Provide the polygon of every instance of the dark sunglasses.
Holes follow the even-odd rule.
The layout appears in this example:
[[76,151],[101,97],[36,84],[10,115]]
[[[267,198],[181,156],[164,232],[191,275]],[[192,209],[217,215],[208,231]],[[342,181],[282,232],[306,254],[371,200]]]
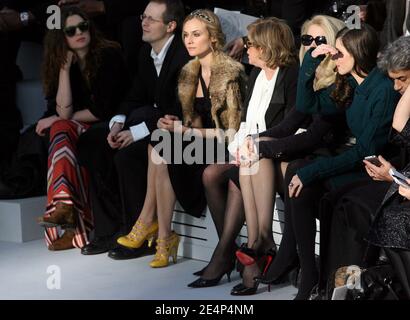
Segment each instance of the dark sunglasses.
[[78,24],[79,25],[73,26],[69,26],[64,28],[64,32],[66,36],[71,37],[73,37],[76,33],[77,27],[81,32],[85,32],[88,31],[90,26],[88,21],[83,21]]
[[306,34],[301,36],[301,42],[303,46],[310,46],[314,40],[316,44],[318,46],[322,44],[327,44],[327,41],[325,36],[318,36],[314,38],[310,35],[309,35]]

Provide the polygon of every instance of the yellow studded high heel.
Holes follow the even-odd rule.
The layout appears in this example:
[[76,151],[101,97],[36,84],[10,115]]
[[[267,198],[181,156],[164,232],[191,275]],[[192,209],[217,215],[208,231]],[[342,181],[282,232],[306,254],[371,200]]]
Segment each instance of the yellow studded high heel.
[[177,257],[178,247],[180,239],[179,235],[173,231],[169,237],[165,239],[157,239],[156,253],[153,260],[151,261],[150,266],[153,268],[157,268],[164,267],[168,266],[169,262],[169,257],[172,256],[174,265],[177,261]]
[[128,235],[117,238],[117,242],[123,246],[135,249],[141,247],[146,240],[148,241],[148,247],[151,247],[153,242],[157,238],[158,230],[158,222],[156,221],[150,225],[146,225],[142,223],[138,219],[131,231]]

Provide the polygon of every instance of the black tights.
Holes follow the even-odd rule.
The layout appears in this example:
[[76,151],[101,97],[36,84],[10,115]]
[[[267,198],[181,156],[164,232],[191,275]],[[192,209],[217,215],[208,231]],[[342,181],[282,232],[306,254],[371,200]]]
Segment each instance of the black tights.
[[384,248],[387,255],[394,268],[396,274],[403,288],[404,293],[406,297],[406,299],[410,300],[410,251],[390,248]]
[[296,160],[289,164],[285,177],[285,226],[279,250],[273,263],[266,274],[266,279],[275,280],[286,274],[296,264],[298,257],[301,265],[301,281],[296,299],[307,299],[312,289],[318,280],[318,273],[315,262],[316,217],[318,212],[318,203],[325,190],[321,183],[316,183],[310,186],[303,188],[300,194],[297,198],[289,198],[288,186],[293,177],[298,169],[309,163],[309,160]]
[[229,180],[229,177],[225,175],[225,172],[233,167],[233,165],[225,164],[215,164],[207,167],[204,172],[203,179],[207,201],[219,237],[219,241],[214,251],[210,262],[203,273],[202,278],[207,280],[216,278],[232,269],[235,261],[235,252],[237,248],[235,241],[245,221],[245,217],[241,192],[237,186]]

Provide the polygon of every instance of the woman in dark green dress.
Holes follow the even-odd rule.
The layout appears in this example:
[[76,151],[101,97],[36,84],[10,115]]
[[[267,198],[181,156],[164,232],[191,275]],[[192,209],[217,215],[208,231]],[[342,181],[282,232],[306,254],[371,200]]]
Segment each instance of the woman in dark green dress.
[[[302,160],[289,165],[284,182],[288,185],[285,198],[285,215],[287,219],[284,232],[286,241],[282,241],[278,255],[266,274],[259,280],[264,283],[272,283],[284,274],[293,260],[298,256],[301,266],[301,282],[296,299],[307,299],[318,280],[318,273],[315,260],[315,250],[316,220],[319,201],[325,192],[365,176],[362,161],[367,155],[380,154],[388,143],[388,134],[391,126],[394,109],[398,100],[398,94],[394,91],[392,82],[376,68],[377,56],[379,47],[377,34],[372,27],[363,24],[360,29],[343,29],[337,34],[336,48],[324,44],[307,52],[302,65],[298,83],[297,102],[297,109],[303,112],[328,114],[345,112],[347,123],[351,132],[351,137],[337,156],[317,158],[313,161]],[[326,55],[330,55],[335,59],[338,73],[335,85],[323,90],[313,91],[312,84],[317,67]]]

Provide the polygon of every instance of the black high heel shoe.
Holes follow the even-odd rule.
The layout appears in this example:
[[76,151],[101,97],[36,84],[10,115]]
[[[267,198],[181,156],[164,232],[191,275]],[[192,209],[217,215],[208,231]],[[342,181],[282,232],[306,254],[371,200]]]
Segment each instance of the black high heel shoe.
[[[226,273],[227,279],[228,277],[228,282],[230,282],[230,276],[232,272],[235,268],[235,260],[232,260],[229,267],[228,271],[225,272],[213,279],[204,279],[201,277],[189,284],[188,283],[188,287],[195,288],[201,288],[210,287],[218,285],[221,280]],[[200,271],[205,271],[206,267],[205,268]]]
[[298,262],[294,262],[289,265],[278,277],[272,278],[269,273],[269,268],[273,265],[271,264],[270,264],[262,275],[254,278],[254,280],[260,283],[269,285],[274,284],[276,285],[285,282],[288,276],[295,268],[299,268],[299,264]]
[[256,251],[252,249],[247,247],[247,243],[243,243],[239,249],[235,252],[237,258],[240,263],[245,266],[255,264],[258,260],[258,256]]
[[[255,277],[254,280],[254,284],[252,287],[248,287],[241,283],[233,287],[231,291],[231,295],[238,296],[252,295],[256,293],[260,282],[256,279],[259,277]],[[274,258],[276,254],[276,251],[272,249],[269,249],[266,254],[266,255],[261,258],[260,261],[264,260],[262,266],[262,275],[264,275],[272,263]],[[269,292],[270,290],[270,285],[269,287]]]
[[207,279],[199,278],[193,282],[189,284],[188,283],[188,287],[195,288],[201,288],[210,287],[218,285],[220,281],[226,273],[228,280],[229,283],[231,281],[230,277],[232,270],[231,268],[231,270],[213,279]]
[[207,267],[206,265],[204,268],[200,270],[193,273],[194,276],[199,276],[199,277],[203,275]]

